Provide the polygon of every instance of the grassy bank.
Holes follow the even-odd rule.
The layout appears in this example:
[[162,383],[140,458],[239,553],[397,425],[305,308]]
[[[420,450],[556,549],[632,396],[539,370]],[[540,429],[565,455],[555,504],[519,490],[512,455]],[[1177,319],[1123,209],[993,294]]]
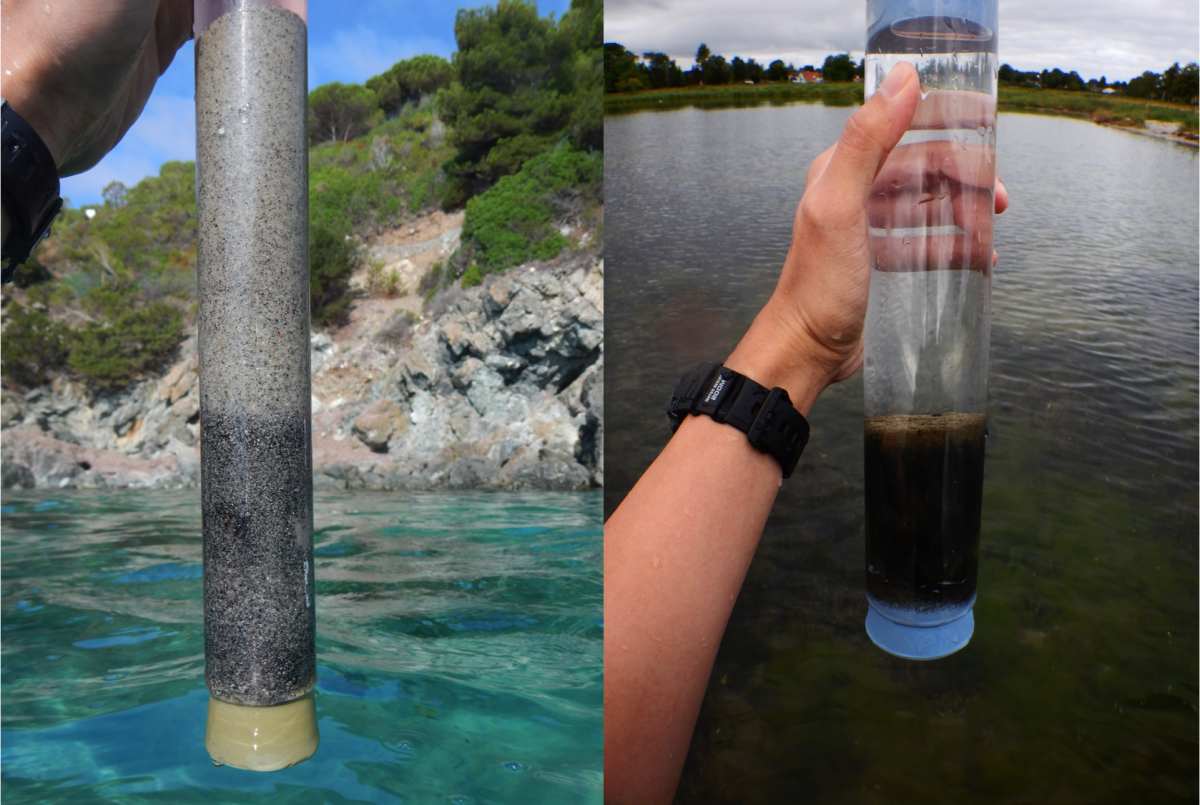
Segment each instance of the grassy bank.
[[863,102],[863,89],[861,84],[847,83],[815,84],[785,84],[762,83],[755,85],[693,86],[627,93],[612,93],[604,95],[604,110],[606,115],[626,111],[639,111],[651,108],[693,106],[704,108],[734,107],[764,103],[821,102],[831,105],[851,105]]
[[[822,102],[828,105],[849,105],[863,102],[863,85],[859,83],[811,84],[764,84],[754,85],[695,86],[628,93],[605,94],[604,107],[606,114],[688,106],[703,108],[739,107],[764,103]],[[1198,129],[1197,108],[1176,104],[1083,92],[1002,87],[999,94],[999,108],[1090,118],[1097,121],[1139,125],[1147,119],[1179,123],[1183,131],[1196,133]]]
[[1097,122],[1121,124],[1126,123],[1140,126],[1146,120],[1153,120],[1179,123],[1182,131],[1196,133],[1198,129],[1197,108],[1186,105],[1086,92],[1000,87],[1000,108],[1089,118]]

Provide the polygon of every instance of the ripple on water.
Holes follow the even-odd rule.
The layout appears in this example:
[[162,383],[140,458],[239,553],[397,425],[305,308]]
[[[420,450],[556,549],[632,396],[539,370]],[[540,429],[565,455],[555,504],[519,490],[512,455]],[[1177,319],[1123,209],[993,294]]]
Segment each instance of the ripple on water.
[[[794,477],[783,486],[725,632],[676,801],[706,803],[720,790],[744,802],[790,801],[800,789],[813,801],[1014,801],[1018,799],[1196,799],[1197,619],[1195,615],[1200,453],[1200,253],[1198,152],[1073,120],[1002,113],[996,162],[1012,197],[1011,208],[997,220],[988,408],[989,422],[976,630],[970,646],[953,657],[919,665],[885,657],[863,634],[862,382],[860,375],[822,395],[809,417],[814,433]],[[606,118],[606,513],[614,508],[668,440],[665,419],[646,400],[664,401],[687,366],[727,355],[775,288],[809,162],[836,139],[852,110],[792,104],[776,108],[635,114]],[[1185,703],[1135,708],[1129,704],[1170,687]],[[941,761],[930,766],[927,749],[936,744]]]
[[[2,726],[6,801],[75,802],[117,785],[128,795],[168,791],[175,802],[208,802],[216,789],[271,794],[281,785],[320,790],[339,801],[596,802],[601,800],[602,614],[600,501],[597,495],[430,495],[328,494],[317,496],[318,716],[322,740],[317,756],[299,766],[269,776],[241,775],[213,767],[202,750],[207,697],[203,687],[202,577],[198,496],[173,492],[101,493],[80,490],[47,502],[28,492],[4,494],[1,610],[4,614]],[[533,773],[514,774],[503,764],[516,763]]]

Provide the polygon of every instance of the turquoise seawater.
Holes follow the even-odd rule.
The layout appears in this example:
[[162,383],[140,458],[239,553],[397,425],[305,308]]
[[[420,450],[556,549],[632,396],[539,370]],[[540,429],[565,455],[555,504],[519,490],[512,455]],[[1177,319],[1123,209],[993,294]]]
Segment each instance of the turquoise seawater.
[[315,694],[321,747],[305,764],[269,774],[213,766],[206,752],[200,506],[196,491],[5,493],[0,514],[0,666],[0,793],[5,803],[416,803],[600,803],[602,796],[602,504],[599,494],[317,494],[315,510],[319,680]]

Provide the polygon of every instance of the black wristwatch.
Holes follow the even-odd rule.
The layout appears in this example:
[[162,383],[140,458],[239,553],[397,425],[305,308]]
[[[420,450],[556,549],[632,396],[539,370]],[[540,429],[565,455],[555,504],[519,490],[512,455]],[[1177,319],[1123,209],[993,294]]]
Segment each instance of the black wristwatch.
[[34,246],[49,235],[51,226],[62,209],[58,171],[51,153],[33,128],[5,100],[0,104],[0,155],[2,159],[0,186],[4,208],[9,217],[11,228],[3,247],[2,258],[7,261],[0,274],[0,282],[7,283],[12,280],[16,267],[27,260]]
[[808,441],[810,429],[806,419],[794,408],[786,391],[778,387],[769,389],[718,363],[701,363],[683,376],[672,398],[668,413],[673,434],[688,414],[706,414],[718,422],[730,425],[747,434],[750,444],[760,451],[771,455],[780,462],[785,480],[791,476]]

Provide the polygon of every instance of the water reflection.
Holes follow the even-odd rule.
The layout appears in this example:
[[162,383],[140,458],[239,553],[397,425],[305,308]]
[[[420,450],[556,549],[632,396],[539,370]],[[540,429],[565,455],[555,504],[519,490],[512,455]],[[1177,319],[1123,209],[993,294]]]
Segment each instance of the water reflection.
[[[1002,114],[998,124],[998,167],[1013,197],[1012,208],[997,221],[987,459],[975,638],[963,653],[918,665],[882,654],[864,632],[861,376],[827,392],[811,413],[812,438],[795,476],[784,485],[722,643],[681,784],[679,801],[923,802],[933,797],[975,802],[1197,798],[1197,725],[1198,339],[1200,335],[1197,156],[1192,150],[1067,119]],[[838,136],[851,110],[800,105],[746,110],[690,110],[622,116],[606,121],[606,296],[609,375],[605,513],[611,512],[668,439],[665,404],[685,367],[726,356],[775,286],[808,163]]]

